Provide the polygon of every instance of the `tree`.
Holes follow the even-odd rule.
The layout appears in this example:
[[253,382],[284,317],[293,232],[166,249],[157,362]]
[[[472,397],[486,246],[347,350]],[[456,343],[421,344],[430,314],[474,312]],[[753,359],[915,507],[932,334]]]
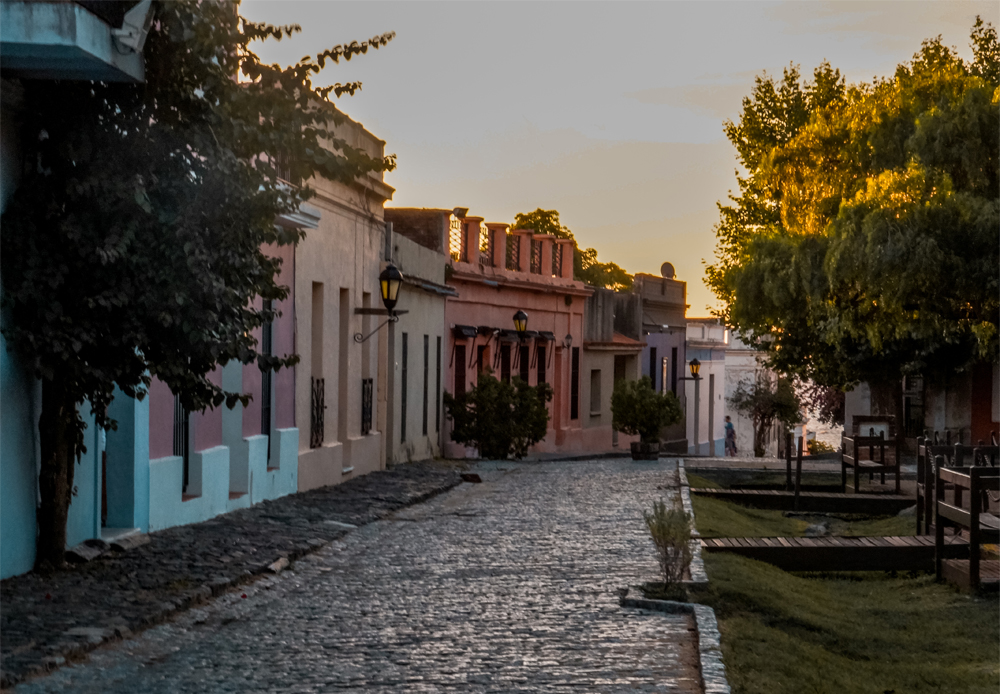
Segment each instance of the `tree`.
[[773,424],[779,422],[790,428],[800,421],[801,403],[790,380],[786,378],[773,379],[769,374],[759,371],[753,381],[741,381],[728,401],[733,408],[751,419],[754,431],[754,457],[763,457]]
[[798,392],[799,397],[804,407],[815,415],[819,422],[832,425],[843,425],[845,421],[845,393],[838,388],[811,383],[800,385]]
[[658,393],[653,389],[652,382],[647,375],[638,380],[621,379],[615,383],[611,401],[612,425],[614,429],[629,435],[638,435],[644,443],[658,442],[660,428],[679,422],[683,416],[682,410],[676,397],[672,392]]
[[925,41],[911,63],[900,65],[892,77],[847,87],[837,71],[824,64],[814,72],[812,82],[802,83],[796,67],[786,69],[780,83],[766,76],[757,79],[752,95],[744,100],[739,123],[726,123],[726,134],[736,147],[746,174],[738,177],[739,193],[720,209],[716,263],[708,268],[708,284],[725,305],[719,316],[746,335],[751,345],[767,352],[769,367],[826,386],[848,389],[858,382],[897,384],[906,373],[947,374],[996,355],[1000,292],[996,268],[1000,265],[998,175],[1000,155],[1000,63],[996,31],[978,18],[972,32],[974,60],[967,64],[937,39]]
[[529,447],[545,437],[549,418],[547,404],[552,398],[552,389],[546,382],[532,387],[516,376],[511,382],[497,380],[488,369],[480,374],[476,386],[457,396],[444,392],[444,401],[448,417],[453,420],[452,440],[477,448],[482,459],[504,460],[511,456],[520,459],[526,455]]
[[603,263],[598,261],[596,249],[590,248],[581,250],[572,232],[560,223],[558,211],[538,209],[530,213],[519,213],[515,215],[514,228],[529,229],[541,234],[550,234],[559,238],[572,240],[574,251],[574,279],[581,281],[593,286],[617,290],[631,289],[633,277],[622,268],[613,262]]
[[277,27],[247,21],[238,15],[238,3],[221,0],[175,0],[157,3],[145,50],[146,83],[25,82],[23,140],[27,167],[2,219],[4,336],[42,383],[37,569],[62,565],[74,458],[85,450],[79,405],[88,400],[99,427],[115,427],[105,413],[116,384],[126,395],[142,399],[154,376],[166,383],[189,411],[249,401],[247,395],[226,391],[207,378],[214,368],[233,360],[271,370],[293,365],[297,357],[260,355],[251,331],[274,318],[274,310],[253,308],[254,299],[281,300],[289,289],[274,282],[279,262],[265,253],[265,246],[296,243],[301,233],[275,227],[276,216],[293,211],[314,192],[308,185],[290,186],[286,180],[307,181],[312,175],[348,182],[367,172],[392,169],[394,158],[374,159],[335,136],[331,128],[343,117],[328,98],[360,89],[359,82],[318,88],[311,81],[328,60],[336,62],[387,44],[393,33],[340,46],[286,68],[263,64],[251,49],[252,40],[287,37],[300,30],[298,26]]

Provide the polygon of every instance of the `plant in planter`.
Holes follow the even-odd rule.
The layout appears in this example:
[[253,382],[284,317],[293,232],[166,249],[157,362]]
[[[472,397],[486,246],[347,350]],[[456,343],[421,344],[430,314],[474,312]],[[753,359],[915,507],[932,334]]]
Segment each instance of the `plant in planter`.
[[659,432],[662,427],[678,422],[682,417],[682,410],[676,397],[672,392],[658,393],[653,390],[651,380],[646,376],[637,381],[621,380],[615,384],[611,402],[613,428],[626,434],[640,436],[640,441],[631,444],[633,460],[656,460],[659,455]]
[[668,505],[662,499],[654,503],[652,511],[643,511],[644,520],[657,552],[661,572],[662,584],[646,584],[641,587],[646,597],[656,599],[673,599],[686,600],[686,594],[682,582],[692,560],[691,541],[691,520],[689,515],[675,504]]

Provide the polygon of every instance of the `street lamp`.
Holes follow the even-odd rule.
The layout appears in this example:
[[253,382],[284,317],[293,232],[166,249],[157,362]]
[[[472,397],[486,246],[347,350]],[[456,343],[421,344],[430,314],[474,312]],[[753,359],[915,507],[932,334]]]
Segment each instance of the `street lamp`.
[[572,335],[568,334],[567,334],[564,339],[564,346],[566,349],[570,349],[572,345],[573,341]]
[[383,303],[390,316],[393,316],[393,310],[397,302],[399,289],[404,278],[401,272],[394,265],[390,264],[381,272],[379,278],[381,295]]
[[[692,377],[681,377],[679,380],[693,380],[695,384],[694,411],[694,418],[693,422],[694,428],[695,455],[700,454],[699,429],[700,396],[699,387],[699,381],[702,380],[699,374],[701,363],[696,357],[689,362],[689,366]],[[709,432],[710,439],[711,441],[711,432]]]
[[522,310],[518,310],[513,316],[515,328],[519,335],[519,338],[523,340],[524,334],[525,333],[528,320],[528,315]]
[[[354,342],[359,343],[365,342],[387,324],[397,322],[400,312],[404,314],[408,311],[394,311],[398,299],[399,289],[405,277],[394,265],[390,264],[379,274],[379,282],[381,298],[388,318],[366,336],[359,332],[354,334]],[[356,313],[367,315],[383,315],[380,310],[372,308],[355,309]]]

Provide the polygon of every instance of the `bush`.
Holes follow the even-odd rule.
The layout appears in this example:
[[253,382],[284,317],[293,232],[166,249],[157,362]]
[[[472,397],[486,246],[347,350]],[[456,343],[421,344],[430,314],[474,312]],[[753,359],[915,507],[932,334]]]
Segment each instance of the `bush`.
[[835,452],[837,449],[829,444],[815,439],[807,440],[807,448],[810,455],[816,455],[824,453]]
[[639,435],[643,442],[658,442],[660,428],[677,422],[683,417],[680,405],[675,395],[670,392],[661,394],[654,391],[649,377],[644,377],[637,381],[621,380],[615,384],[611,402],[612,423],[613,428],[629,435]]
[[444,402],[448,416],[453,422],[452,441],[476,447],[483,459],[506,459],[512,455],[519,460],[526,455],[529,447],[545,437],[549,418],[547,404],[552,398],[552,389],[546,382],[533,387],[516,377],[510,382],[498,381],[488,369],[481,374],[475,387],[456,397],[444,392]]
[[676,590],[680,585],[692,559],[691,544],[691,518],[683,509],[671,504],[670,508],[662,499],[654,503],[652,512],[644,511],[643,516],[656,549],[665,591]]

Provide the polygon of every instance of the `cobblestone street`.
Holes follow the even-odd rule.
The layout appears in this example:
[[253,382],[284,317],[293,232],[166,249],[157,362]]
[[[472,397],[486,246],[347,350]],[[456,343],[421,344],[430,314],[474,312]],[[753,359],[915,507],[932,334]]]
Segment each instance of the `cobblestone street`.
[[627,459],[586,462],[480,464],[481,484],[464,484],[432,500],[353,531],[279,575],[262,580],[128,640],[99,648],[85,661],[16,687],[16,692],[318,692],[336,689],[359,691],[554,691],[558,690],[700,692],[696,634],[692,617],[620,608],[616,588],[655,577],[655,557],[641,520],[641,509],[676,492],[672,462],[635,463]]

